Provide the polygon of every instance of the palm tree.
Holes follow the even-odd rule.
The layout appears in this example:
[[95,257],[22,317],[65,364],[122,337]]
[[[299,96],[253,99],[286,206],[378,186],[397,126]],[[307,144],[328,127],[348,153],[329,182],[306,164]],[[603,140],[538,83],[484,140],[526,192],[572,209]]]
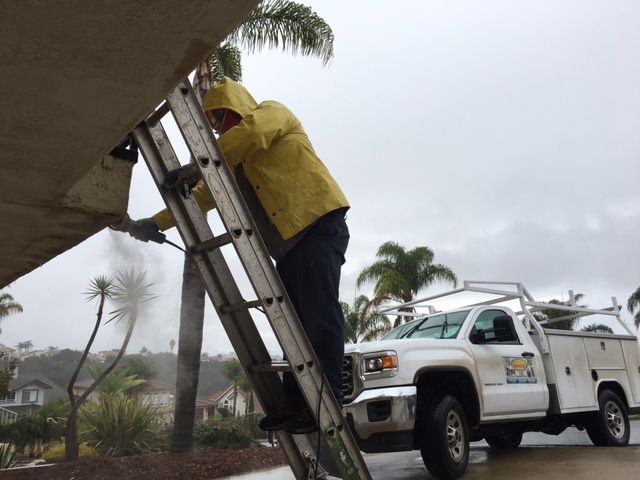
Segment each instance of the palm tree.
[[26,340],[28,341],[23,341],[18,343],[17,346],[19,352],[19,356],[23,353],[28,353],[31,347],[33,347],[33,344],[31,340]]
[[244,372],[238,382],[238,387],[243,391],[249,393],[249,397],[245,406],[245,410],[244,414],[246,415],[255,411],[254,399],[253,392],[253,386],[248,376]]
[[[202,100],[213,81],[226,75],[235,80],[241,80],[242,72],[240,46],[251,52],[258,51],[265,47],[282,49],[292,53],[320,57],[325,65],[333,56],[333,34],[328,24],[308,7],[291,1],[283,0],[265,0],[251,13],[243,23],[222,42],[211,57],[197,66],[194,82],[197,92]],[[195,407],[202,343],[202,333],[204,318],[204,300],[205,292],[196,267],[189,255],[185,255],[178,346],[177,372],[174,423],[170,449],[173,453],[191,451],[193,444],[193,429],[195,418]]]
[[[101,395],[107,395],[126,394],[137,387],[146,383],[147,382],[144,378],[140,378],[135,374],[131,374],[127,368],[119,368],[104,377],[98,388]],[[94,381],[102,376],[103,370],[98,365],[92,366],[88,365],[87,369]]]
[[[0,291],[0,321],[5,318],[13,314],[20,313],[23,311],[23,307],[19,303],[15,302],[13,297],[8,293]],[[1,328],[0,331],[1,334]]]
[[[430,286],[437,281],[452,283],[453,287],[457,286],[457,277],[449,267],[441,264],[433,264],[434,252],[428,247],[417,247],[408,251],[404,247],[393,241],[388,241],[380,246],[376,254],[377,260],[361,272],[357,280],[358,287],[371,281],[375,282],[373,303],[377,305],[386,300],[392,300],[404,303],[414,300],[419,291]],[[398,316],[394,323],[394,328],[402,322],[402,317]],[[410,307],[405,311],[413,311]]]
[[634,315],[634,323],[637,330],[640,326],[640,287],[638,287],[632,294],[629,298],[627,304],[627,308],[629,313],[633,314],[635,309],[638,308],[638,312]]
[[612,328],[604,324],[593,323],[591,324],[586,326],[581,329],[582,332],[605,333],[609,334],[613,334],[614,332]]
[[354,301],[353,306],[343,301],[340,302],[342,307],[345,320],[345,343],[358,343],[364,341],[370,341],[389,331],[391,327],[389,319],[384,315],[379,314],[373,309],[374,304],[366,295],[360,295]]
[[[86,293],[90,300],[99,298],[99,305],[97,317],[93,332],[83,355],[67,389],[71,403],[71,410],[67,422],[65,438],[65,455],[67,460],[77,460],[79,452],[77,433],[77,417],[79,409],[89,396],[115,368],[125,352],[136,324],[141,306],[154,298],[149,291],[151,284],[146,283],[145,272],[138,274],[132,270],[127,272],[118,272],[113,280],[106,277],[99,277],[91,283],[90,291]],[[111,317],[106,323],[112,322],[117,323],[124,321],[126,325],[126,330],[122,345],[118,353],[107,368],[97,377],[82,395],[75,397],[72,387],[83,364],[102,320],[104,304],[107,299],[113,300],[117,308],[111,313]]]
[[175,346],[176,342],[175,339],[171,339],[169,343],[170,347],[170,351],[172,355],[173,354],[173,350]]
[[71,408],[67,421],[66,427],[65,444],[65,455],[67,460],[76,460],[79,456],[79,447],[77,435],[77,423],[78,411],[84,400],[82,397],[76,398],[73,389],[76,381],[81,370],[85,363],[102,321],[105,302],[113,297],[114,291],[114,284],[111,278],[104,276],[98,276],[90,281],[90,285],[88,290],[85,294],[88,301],[98,299],[98,308],[94,327],[80,360],[75,369],[67,386],[67,392],[69,397]]
[[[567,330],[573,330],[578,321],[578,317],[568,318],[557,321],[552,321],[555,319],[565,317],[570,317],[578,312],[548,308],[533,313],[534,318],[539,322],[543,321],[548,323],[544,325],[545,328]],[[571,306],[571,301],[563,301],[556,299],[551,299],[548,303],[561,306]],[[574,295],[575,306],[578,307],[585,308],[587,305],[577,304],[584,298],[584,294],[579,293]]]

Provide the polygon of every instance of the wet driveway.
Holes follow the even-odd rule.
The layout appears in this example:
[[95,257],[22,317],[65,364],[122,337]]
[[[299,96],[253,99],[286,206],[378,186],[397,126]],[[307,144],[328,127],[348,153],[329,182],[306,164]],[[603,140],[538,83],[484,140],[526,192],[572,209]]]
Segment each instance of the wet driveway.
[[[497,450],[489,448],[483,441],[471,444],[470,462],[464,480],[490,479],[495,480],[530,480],[543,478],[547,480],[590,480],[627,479],[640,478],[637,468],[640,463],[640,420],[631,421],[631,446],[626,448],[597,448],[592,446],[585,432],[581,432],[572,428],[557,436],[532,433],[525,433],[521,447],[511,450]],[[365,454],[364,457],[374,480],[425,480],[433,478],[426,471],[418,451],[377,454]],[[234,480],[295,480],[289,468],[282,468],[234,477]]]

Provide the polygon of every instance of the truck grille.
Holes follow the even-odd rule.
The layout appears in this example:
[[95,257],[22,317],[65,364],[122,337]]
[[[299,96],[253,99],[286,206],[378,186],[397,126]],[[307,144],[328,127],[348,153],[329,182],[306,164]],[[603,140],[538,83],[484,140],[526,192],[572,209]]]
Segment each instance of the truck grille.
[[342,390],[345,397],[345,401],[351,400],[354,390],[354,374],[353,367],[354,365],[353,356],[349,354],[344,356],[343,364],[342,377],[343,387],[342,385]]

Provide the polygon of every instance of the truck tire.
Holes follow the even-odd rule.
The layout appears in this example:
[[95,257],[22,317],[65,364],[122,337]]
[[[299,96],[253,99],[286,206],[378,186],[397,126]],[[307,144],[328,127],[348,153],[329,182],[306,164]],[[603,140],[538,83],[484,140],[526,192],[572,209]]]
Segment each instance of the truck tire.
[[522,432],[507,432],[497,435],[489,435],[485,436],[485,441],[493,448],[517,448],[520,444],[522,440],[523,434]]
[[461,405],[453,395],[446,395],[439,401],[432,404],[433,408],[426,412],[423,418],[420,449],[424,464],[431,475],[441,480],[450,480],[458,478],[464,474],[468,463],[469,455],[469,431],[465,413]]
[[599,395],[598,399],[599,405],[599,410],[593,414],[586,426],[587,433],[592,442],[596,446],[619,447],[628,446],[630,434],[630,428],[629,419],[626,407],[618,395],[610,390],[603,390]]

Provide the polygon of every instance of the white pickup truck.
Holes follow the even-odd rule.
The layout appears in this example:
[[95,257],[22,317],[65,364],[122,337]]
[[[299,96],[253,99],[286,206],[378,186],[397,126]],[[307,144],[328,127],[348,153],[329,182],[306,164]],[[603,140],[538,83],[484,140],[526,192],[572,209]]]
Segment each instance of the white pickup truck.
[[[428,471],[439,479],[454,479],[464,474],[468,462],[470,441],[485,440],[492,447],[518,447],[525,431],[537,431],[557,436],[569,426],[585,429],[595,446],[627,446],[629,439],[629,413],[640,413],[640,350],[637,338],[623,321],[615,297],[611,308],[601,310],[536,302],[521,283],[467,281],[460,289],[380,311],[419,317],[394,329],[383,340],[346,346],[343,373],[346,416],[361,450],[368,453],[419,449]],[[544,328],[534,318],[533,312],[547,309],[565,310],[570,318],[592,315],[610,315],[618,321],[625,333],[621,335],[577,332]],[[477,301],[465,307],[426,315],[409,312],[421,303],[464,292],[491,295],[489,300]],[[504,305],[516,302],[516,311]]]

